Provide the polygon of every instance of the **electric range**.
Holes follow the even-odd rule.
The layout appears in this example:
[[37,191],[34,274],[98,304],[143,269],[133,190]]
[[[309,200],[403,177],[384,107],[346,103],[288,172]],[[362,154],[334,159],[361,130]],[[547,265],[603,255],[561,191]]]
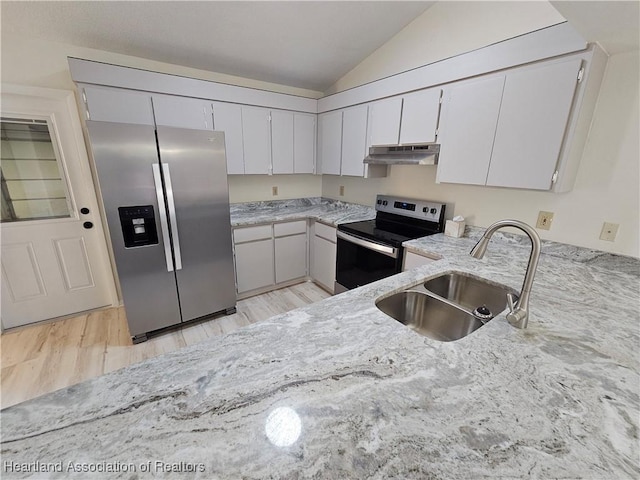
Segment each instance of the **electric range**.
[[443,232],[444,226],[445,204],[432,201],[405,198],[383,195],[376,195],[376,218],[371,220],[346,223],[338,225],[337,232],[336,280],[335,291],[337,293],[358,287],[401,272],[403,259],[403,250],[402,243],[409,240]]

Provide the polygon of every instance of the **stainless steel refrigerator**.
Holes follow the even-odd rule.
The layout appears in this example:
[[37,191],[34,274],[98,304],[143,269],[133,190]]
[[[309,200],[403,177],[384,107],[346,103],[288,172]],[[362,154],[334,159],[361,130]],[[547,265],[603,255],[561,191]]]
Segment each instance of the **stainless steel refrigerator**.
[[225,150],[223,133],[165,127],[93,121],[86,121],[89,138],[127,318],[134,343],[146,340],[150,332],[217,313],[234,313],[236,301]]

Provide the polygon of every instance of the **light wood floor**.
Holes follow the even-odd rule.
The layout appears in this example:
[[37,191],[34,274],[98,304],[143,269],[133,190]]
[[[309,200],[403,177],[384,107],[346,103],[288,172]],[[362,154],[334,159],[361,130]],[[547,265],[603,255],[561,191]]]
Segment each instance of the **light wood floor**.
[[109,308],[71,318],[39,324],[4,333],[0,338],[1,362],[0,405],[4,408],[58,389],[83,381],[146,359],[179,349],[217,335],[223,335],[248,325],[328,297],[329,293],[308,282],[238,301],[236,314],[217,318],[163,334],[136,345],[132,344],[127,324],[124,308]]

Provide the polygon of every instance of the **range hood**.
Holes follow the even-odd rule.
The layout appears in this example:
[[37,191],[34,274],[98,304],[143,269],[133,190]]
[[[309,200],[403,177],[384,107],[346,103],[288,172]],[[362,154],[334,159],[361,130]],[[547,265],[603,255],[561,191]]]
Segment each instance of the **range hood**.
[[406,165],[436,165],[438,162],[438,157],[440,149],[440,145],[435,143],[427,144],[401,145],[392,145],[374,146],[370,147],[368,156],[364,158],[364,163],[368,164],[391,165],[397,164]]

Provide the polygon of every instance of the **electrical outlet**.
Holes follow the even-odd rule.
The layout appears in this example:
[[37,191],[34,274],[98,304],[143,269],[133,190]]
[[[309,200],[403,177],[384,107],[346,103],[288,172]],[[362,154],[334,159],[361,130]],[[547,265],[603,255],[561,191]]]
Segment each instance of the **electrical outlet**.
[[599,239],[606,241],[611,241],[611,242],[615,241],[615,237],[616,237],[619,226],[619,224],[604,222]]
[[550,230],[554,214],[553,212],[540,211],[537,219],[536,228],[544,230]]
[[273,186],[272,189],[272,194],[273,196],[277,196],[278,194],[278,188],[277,186]]
[[339,188],[339,194],[340,196],[344,196],[345,190],[345,188],[342,184]]

